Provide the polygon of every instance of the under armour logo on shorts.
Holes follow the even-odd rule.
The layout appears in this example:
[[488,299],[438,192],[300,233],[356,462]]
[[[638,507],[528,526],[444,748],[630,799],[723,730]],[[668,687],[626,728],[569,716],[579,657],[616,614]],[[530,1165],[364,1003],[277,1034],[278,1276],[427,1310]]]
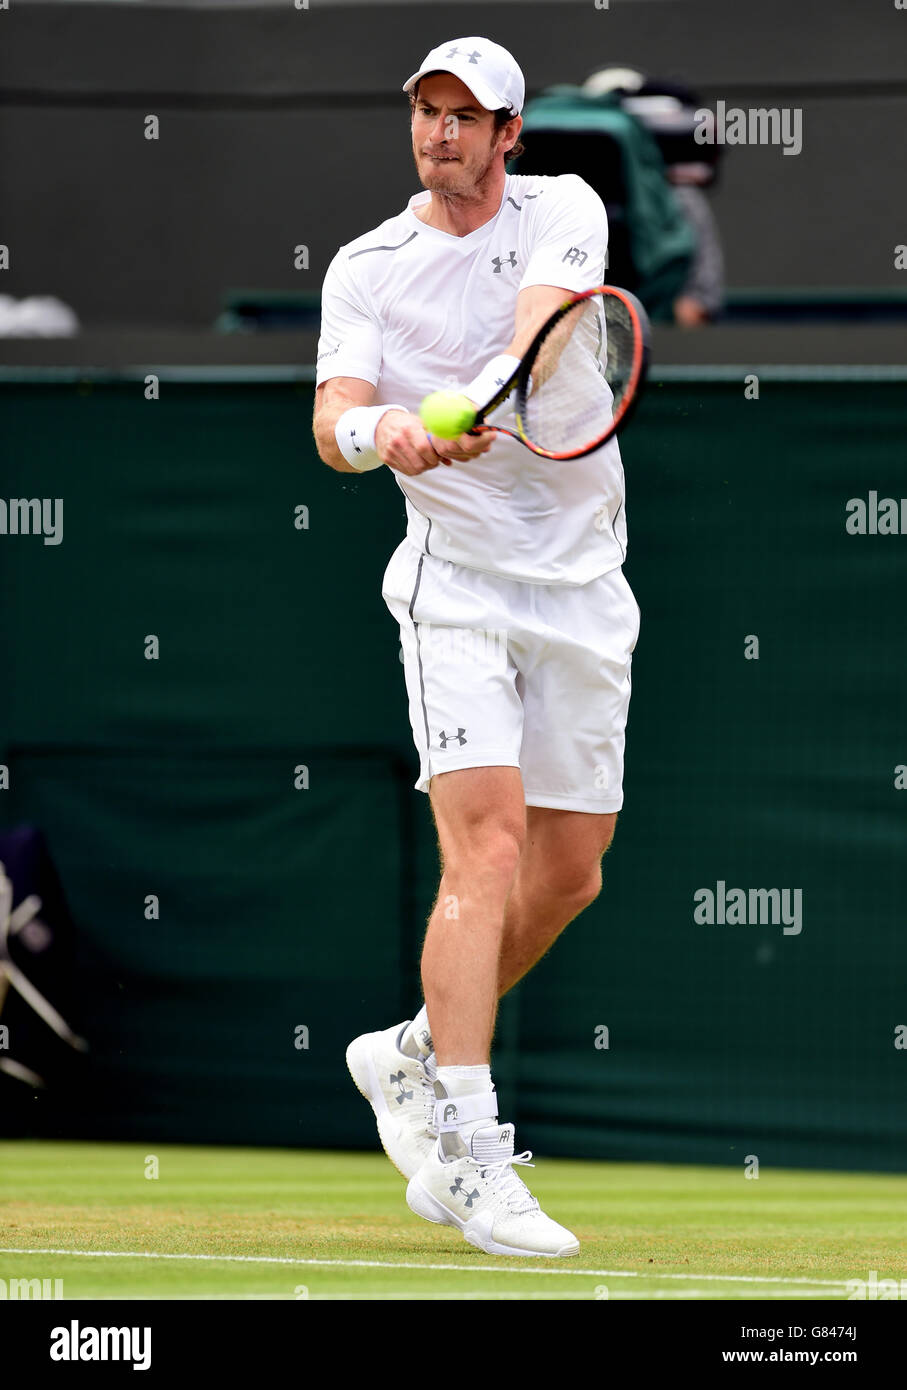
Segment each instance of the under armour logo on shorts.
[[460,727],[455,734],[448,735],[444,730],[439,735],[439,741],[442,749],[446,749],[448,742],[456,739],[460,746],[464,745],[467,741],[464,728]]

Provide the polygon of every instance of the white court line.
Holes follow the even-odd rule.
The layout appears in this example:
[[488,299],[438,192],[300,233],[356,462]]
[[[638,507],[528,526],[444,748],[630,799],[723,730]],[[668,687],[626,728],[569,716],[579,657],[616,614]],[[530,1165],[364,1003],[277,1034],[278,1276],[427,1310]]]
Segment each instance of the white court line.
[[[310,1291],[304,1300],[291,1293],[191,1293],[178,1295],[180,1301],[360,1301],[406,1301],[412,1298],[411,1293],[393,1291],[365,1293],[345,1291],[329,1295]],[[422,1301],[506,1299],[557,1299],[589,1301],[591,1291],[537,1292],[528,1289],[521,1292],[489,1292],[487,1285],[485,1289],[438,1292],[422,1290],[419,1296]],[[685,1284],[673,1289],[650,1289],[630,1286],[612,1291],[610,1301],[693,1300],[713,1296],[713,1289]],[[94,1296],[93,1301],[128,1301],[147,1302],[172,1300],[172,1295],[143,1294],[139,1295],[107,1294]],[[808,1288],[803,1292],[814,1301],[828,1300],[843,1301],[843,1296],[835,1289]],[[758,1295],[765,1301],[790,1299],[790,1290],[773,1288]],[[742,1300],[752,1295],[741,1289],[732,1296]],[[729,1291],[727,1298],[734,1301]]]
[[555,1267],[530,1267],[435,1264],[407,1262],[303,1258],[292,1257],[145,1252],[10,1248],[0,1247],[0,1254],[71,1256],[94,1258],[120,1258],[276,1264],[298,1266],[419,1270],[450,1272],[478,1272],[524,1274],[563,1275],[583,1277],[695,1280],[760,1284],[806,1285],[812,1287],[847,1288],[847,1281],[774,1276],[728,1276],[704,1273],[667,1273]]

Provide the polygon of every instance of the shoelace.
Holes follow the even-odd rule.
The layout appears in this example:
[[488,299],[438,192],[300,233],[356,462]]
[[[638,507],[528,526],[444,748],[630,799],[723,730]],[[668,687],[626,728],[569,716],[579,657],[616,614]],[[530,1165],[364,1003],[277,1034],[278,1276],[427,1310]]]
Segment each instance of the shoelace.
[[[513,1165],[535,1166],[531,1161],[533,1152],[527,1151],[496,1163],[482,1165],[480,1175],[491,1174],[490,1185],[494,1187],[513,1213],[518,1214],[538,1209],[540,1203],[530,1192],[520,1177],[513,1170]],[[516,1205],[517,1198],[521,1201],[522,1205]]]

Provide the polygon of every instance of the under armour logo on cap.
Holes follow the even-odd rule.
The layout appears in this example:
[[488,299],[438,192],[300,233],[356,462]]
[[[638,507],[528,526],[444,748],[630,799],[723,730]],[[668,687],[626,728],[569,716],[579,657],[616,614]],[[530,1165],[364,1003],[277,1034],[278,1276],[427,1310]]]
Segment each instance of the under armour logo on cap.
[[[481,55],[478,51],[474,51],[473,53],[466,55],[470,63],[478,64],[478,60]],[[457,56],[460,54],[460,50],[455,46],[445,55],[449,59]]]

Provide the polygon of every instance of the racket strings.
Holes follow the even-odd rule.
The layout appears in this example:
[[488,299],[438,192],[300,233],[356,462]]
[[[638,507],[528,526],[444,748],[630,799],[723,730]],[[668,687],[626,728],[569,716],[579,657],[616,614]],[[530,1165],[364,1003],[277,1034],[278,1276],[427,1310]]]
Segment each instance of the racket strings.
[[530,370],[531,387],[520,416],[524,435],[545,452],[567,452],[582,448],[607,433],[632,381],[635,340],[634,326],[628,306],[619,296],[596,295],[573,306],[545,337]]

